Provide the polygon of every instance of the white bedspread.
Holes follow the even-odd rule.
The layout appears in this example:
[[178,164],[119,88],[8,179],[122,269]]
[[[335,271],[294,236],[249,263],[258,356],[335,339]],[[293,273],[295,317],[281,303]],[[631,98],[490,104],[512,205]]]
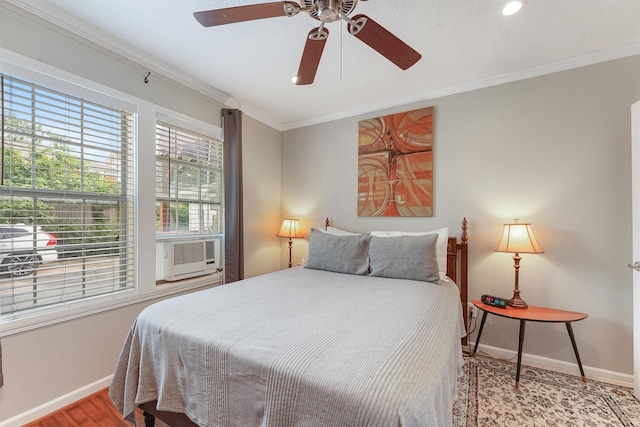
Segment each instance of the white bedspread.
[[460,339],[462,335],[461,308],[457,287],[452,283],[440,285],[422,282],[340,274],[297,267],[163,301],[150,306],[139,315],[126,339],[110,389],[111,400],[122,413],[129,416],[138,404],[158,399],[157,409],[187,414],[196,423],[203,426],[274,426],[450,426],[457,377],[461,374],[462,354]]

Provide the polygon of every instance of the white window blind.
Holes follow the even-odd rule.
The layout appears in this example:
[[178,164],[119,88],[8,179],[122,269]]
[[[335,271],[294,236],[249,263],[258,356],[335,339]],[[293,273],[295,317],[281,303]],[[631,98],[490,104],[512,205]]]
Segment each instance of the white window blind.
[[134,115],[129,112],[96,103],[4,75],[0,75],[2,122],[0,186],[0,315],[11,315],[20,311],[83,300],[134,288],[133,144],[134,138]]
[[223,144],[219,140],[158,121],[156,127],[156,232],[157,236],[183,234],[218,234],[222,232],[223,162]]

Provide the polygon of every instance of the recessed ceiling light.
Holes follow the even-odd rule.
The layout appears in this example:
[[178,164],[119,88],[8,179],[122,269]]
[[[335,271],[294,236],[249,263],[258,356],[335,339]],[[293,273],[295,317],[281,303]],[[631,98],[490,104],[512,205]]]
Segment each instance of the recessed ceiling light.
[[514,0],[516,1],[511,1],[506,4],[502,11],[503,15],[507,16],[512,15],[518,12],[524,5],[524,1],[522,0]]
[[291,78],[291,81],[295,84],[297,81],[297,76],[295,76]]

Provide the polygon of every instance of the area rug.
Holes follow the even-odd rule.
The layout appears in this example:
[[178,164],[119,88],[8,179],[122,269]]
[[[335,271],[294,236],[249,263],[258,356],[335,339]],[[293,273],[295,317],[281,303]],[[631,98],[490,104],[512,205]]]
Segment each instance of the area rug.
[[454,406],[454,427],[525,426],[576,427],[582,426],[593,427],[640,427],[640,401],[633,396],[632,389],[591,380],[584,383],[579,376],[573,376],[522,365],[520,378],[519,389],[514,388],[516,367],[515,363],[480,355],[473,357],[465,356],[464,375],[459,379],[457,397]]

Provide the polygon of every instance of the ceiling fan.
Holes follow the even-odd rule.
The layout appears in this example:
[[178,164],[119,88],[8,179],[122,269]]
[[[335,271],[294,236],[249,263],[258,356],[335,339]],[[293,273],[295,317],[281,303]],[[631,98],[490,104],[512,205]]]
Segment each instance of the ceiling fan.
[[301,12],[306,12],[313,18],[320,21],[320,26],[311,30],[308,34],[295,83],[299,85],[307,85],[313,83],[320,60],[329,32],[324,25],[341,19],[348,23],[347,27],[350,34],[361,40],[400,68],[406,70],[417,62],[421,58],[420,54],[397,37],[372,19],[364,15],[359,14],[352,17],[348,16],[356,6],[358,0],[302,0],[302,5],[292,1],[281,1],[225,8],[193,13],[196,20],[205,27],[215,26],[260,19],[284,16],[291,17]]

